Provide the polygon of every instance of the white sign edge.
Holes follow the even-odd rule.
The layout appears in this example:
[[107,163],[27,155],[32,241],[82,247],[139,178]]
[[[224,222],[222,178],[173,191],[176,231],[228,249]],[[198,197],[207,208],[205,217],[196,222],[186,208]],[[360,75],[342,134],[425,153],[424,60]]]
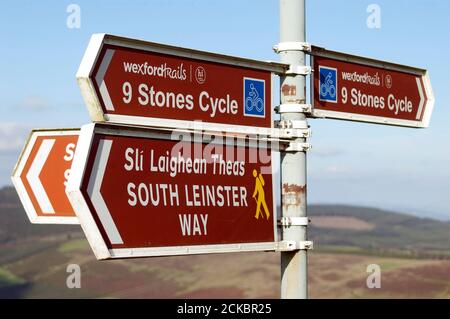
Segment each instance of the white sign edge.
[[92,35],[89,42],[76,75],[77,82],[81,92],[84,101],[90,116],[93,121],[106,121],[101,105],[101,104],[95,91],[94,85],[90,78],[92,72],[96,64],[96,62],[103,46],[104,40],[106,35],[102,33]]
[[427,97],[424,114],[423,113],[422,120],[422,127],[425,128],[429,127],[429,125],[431,118],[432,113],[434,109],[435,99],[434,93],[432,87],[431,82],[428,71],[427,71],[423,77],[422,78],[425,90]]
[[66,188],[66,193],[74,209],[84,233],[97,259],[101,260],[109,258],[110,256],[108,249],[102,238],[101,234],[96,225],[95,221],[92,216],[86,201],[81,191],[81,186],[84,178],[85,170],[93,140],[95,124],[91,123],[81,127],[80,135],[72,164],[71,171]]

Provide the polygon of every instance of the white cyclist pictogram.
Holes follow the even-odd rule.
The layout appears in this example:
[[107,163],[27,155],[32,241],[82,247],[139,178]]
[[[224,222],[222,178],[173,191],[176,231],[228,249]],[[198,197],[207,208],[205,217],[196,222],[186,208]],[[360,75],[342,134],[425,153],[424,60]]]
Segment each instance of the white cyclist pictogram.
[[251,92],[249,92],[249,97],[246,98],[245,105],[247,111],[252,111],[255,107],[258,112],[262,112],[264,105],[262,98],[260,97],[259,96],[258,92],[255,87],[253,83],[251,83],[250,86]]
[[320,86],[320,93],[322,97],[325,97],[330,96],[331,98],[335,98],[336,96],[336,88],[332,80],[332,74],[330,71],[325,78],[325,80]]

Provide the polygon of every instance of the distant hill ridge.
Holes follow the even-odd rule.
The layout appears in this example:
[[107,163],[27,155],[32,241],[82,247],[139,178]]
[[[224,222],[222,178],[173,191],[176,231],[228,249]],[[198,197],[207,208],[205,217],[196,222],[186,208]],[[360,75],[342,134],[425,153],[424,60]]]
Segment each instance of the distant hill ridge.
[[14,188],[10,187],[5,187],[0,190],[0,244],[8,242],[21,241],[31,238],[38,237],[40,238],[55,235],[65,234],[69,237],[77,237],[83,235],[79,225],[41,225],[31,224]]
[[[312,221],[309,234],[322,248],[329,246],[334,249],[340,248],[345,252],[349,252],[354,248],[379,254],[400,255],[420,257],[450,258],[450,223],[427,218],[420,218],[402,213],[391,212],[379,209],[365,207],[338,205],[312,205],[307,209]],[[336,222],[345,217],[350,223],[344,227],[342,223]],[[355,223],[359,223],[360,228],[352,229]],[[314,218],[318,219],[317,226],[314,226]],[[327,219],[334,219],[334,223],[327,222]]]
[[[312,222],[309,231],[309,238],[314,240],[316,249],[342,252],[383,254],[416,257],[450,258],[450,223],[426,218],[420,218],[402,213],[396,213],[374,208],[342,205],[310,205],[307,210]],[[30,238],[57,235],[66,235],[71,238],[84,236],[79,225],[36,225],[30,224],[16,193],[12,187],[0,188],[0,243],[20,241]]]

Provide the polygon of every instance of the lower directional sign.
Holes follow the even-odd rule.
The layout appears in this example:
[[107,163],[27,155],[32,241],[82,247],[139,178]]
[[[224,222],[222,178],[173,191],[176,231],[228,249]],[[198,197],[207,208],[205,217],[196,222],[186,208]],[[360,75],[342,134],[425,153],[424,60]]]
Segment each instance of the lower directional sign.
[[72,207],[65,193],[65,188],[70,174],[70,170],[77,143],[79,133],[79,129],[64,129],[62,130],[36,130],[32,131],[13,172],[12,179],[21,201],[29,218],[32,223],[57,224],[79,224],[78,220]]
[[89,242],[97,258],[101,259],[246,251],[265,251],[274,250],[278,248],[276,221],[275,191],[274,161],[278,153],[269,142],[260,147],[255,140],[225,140],[219,136],[209,137],[208,142],[191,133],[171,133],[153,130],[89,124],[82,128],[69,182],[66,191],[74,208]]

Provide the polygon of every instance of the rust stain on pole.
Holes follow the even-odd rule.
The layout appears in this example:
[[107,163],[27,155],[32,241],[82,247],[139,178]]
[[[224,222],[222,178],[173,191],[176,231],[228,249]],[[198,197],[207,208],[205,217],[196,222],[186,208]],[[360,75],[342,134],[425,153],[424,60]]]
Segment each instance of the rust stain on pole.
[[282,188],[282,193],[283,203],[282,203],[285,207],[293,205],[300,205],[302,200],[302,196],[306,193],[306,185],[302,186],[293,184],[289,184],[285,183]]
[[285,96],[295,96],[296,94],[296,87],[297,86],[293,85],[284,84],[281,89],[282,94]]

